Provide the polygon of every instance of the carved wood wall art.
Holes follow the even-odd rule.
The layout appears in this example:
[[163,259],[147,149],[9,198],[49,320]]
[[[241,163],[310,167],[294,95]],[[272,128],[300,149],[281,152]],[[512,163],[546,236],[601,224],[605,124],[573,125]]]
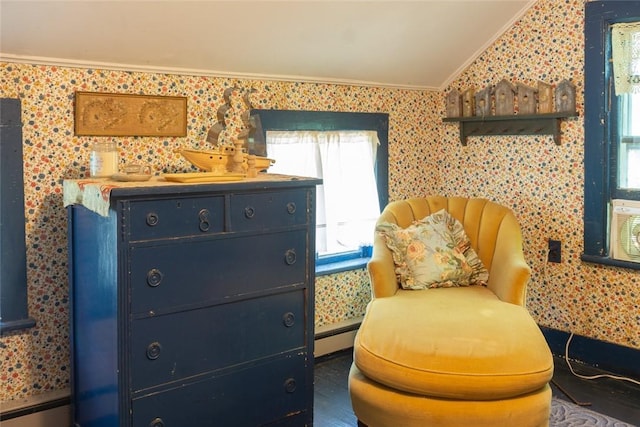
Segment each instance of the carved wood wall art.
[[187,97],[120,94],[89,92],[75,92],[75,134],[79,136],[186,136],[187,132],[186,123]]

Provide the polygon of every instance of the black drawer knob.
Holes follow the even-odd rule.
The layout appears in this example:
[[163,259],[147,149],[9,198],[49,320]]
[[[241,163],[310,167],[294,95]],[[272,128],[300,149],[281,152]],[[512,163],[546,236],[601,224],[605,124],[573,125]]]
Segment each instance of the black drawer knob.
[[155,418],[149,423],[149,427],[164,427],[165,425],[162,419],[160,418]]
[[199,229],[203,232],[207,232],[210,228],[210,220],[209,222],[210,215],[210,211],[207,209],[201,209],[199,213]]
[[155,360],[159,358],[162,348],[161,344],[158,342],[154,342],[150,344],[149,344],[146,351],[147,358],[151,360]]
[[149,212],[146,217],[146,221],[147,225],[152,226],[156,226],[159,222],[159,215],[153,212]]
[[291,378],[290,378],[286,380],[284,384],[285,391],[288,393],[292,393],[296,391],[297,385],[295,379]]
[[283,322],[286,327],[292,327],[295,323],[295,317],[294,313],[290,312],[288,312],[283,315]]
[[250,206],[246,206],[244,210],[244,214],[247,219],[251,219],[254,218],[256,212],[254,207]]
[[156,287],[160,285],[162,281],[164,276],[162,272],[160,270],[156,269],[151,269],[147,274],[147,281],[148,285],[152,287]]
[[297,256],[295,251],[294,249],[290,249],[285,252],[285,263],[289,265],[293,265],[296,261]]
[[294,214],[296,211],[296,205],[294,202],[291,202],[287,203],[287,212],[290,214]]

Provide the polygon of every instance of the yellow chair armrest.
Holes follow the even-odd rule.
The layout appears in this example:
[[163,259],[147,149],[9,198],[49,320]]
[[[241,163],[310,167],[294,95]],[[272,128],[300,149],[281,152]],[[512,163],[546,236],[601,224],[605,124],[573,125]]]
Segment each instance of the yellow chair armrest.
[[496,244],[489,276],[488,287],[503,301],[523,306],[525,305],[526,291],[531,272],[531,268],[527,265],[522,248],[522,237],[519,225],[517,221],[513,215],[508,215],[503,220],[496,238]]
[[393,255],[382,238],[377,236],[375,237],[372,257],[367,266],[368,271],[371,283],[371,290],[373,298],[387,297],[395,294],[399,287],[395,271],[395,265],[393,259]]
[[496,294],[500,300],[514,304],[524,306],[526,297],[526,291],[531,270],[522,257],[517,254],[513,254],[513,256],[505,258],[501,258],[499,262],[495,261],[490,274],[488,288]]

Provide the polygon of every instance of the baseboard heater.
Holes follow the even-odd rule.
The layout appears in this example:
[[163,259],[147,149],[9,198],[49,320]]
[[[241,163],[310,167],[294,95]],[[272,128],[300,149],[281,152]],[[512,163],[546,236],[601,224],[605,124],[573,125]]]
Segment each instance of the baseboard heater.
[[314,356],[318,357],[353,347],[353,343],[356,333],[360,326],[363,317],[359,317],[336,323],[316,328],[315,335],[315,345]]
[[[69,425],[70,390],[67,388],[53,391],[8,402],[3,402],[0,412],[0,424],[8,423],[11,426],[20,426],[31,427],[37,424],[32,421],[28,421],[29,417],[35,417],[39,414],[44,414],[48,412],[52,414],[47,420],[48,421],[55,419],[65,424],[51,423],[42,425]],[[47,418],[46,414],[45,416],[39,418]],[[14,419],[14,422],[9,421]]]

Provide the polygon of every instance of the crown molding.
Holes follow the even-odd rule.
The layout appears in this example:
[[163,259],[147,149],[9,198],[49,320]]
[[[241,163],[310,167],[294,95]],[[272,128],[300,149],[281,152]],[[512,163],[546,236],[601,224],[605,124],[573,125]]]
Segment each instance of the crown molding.
[[269,81],[297,82],[319,84],[331,84],[338,85],[394,89],[414,91],[439,91],[439,88],[410,85],[405,85],[355,80],[308,76],[282,75],[275,75],[208,70],[158,66],[75,60],[71,59],[20,55],[8,54],[0,52],[0,62],[21,63],[25,64],[64,67],[86,69],[101,69],[130,72],[151,73],[174,75],[204,76],[209,77],[250,80]]

